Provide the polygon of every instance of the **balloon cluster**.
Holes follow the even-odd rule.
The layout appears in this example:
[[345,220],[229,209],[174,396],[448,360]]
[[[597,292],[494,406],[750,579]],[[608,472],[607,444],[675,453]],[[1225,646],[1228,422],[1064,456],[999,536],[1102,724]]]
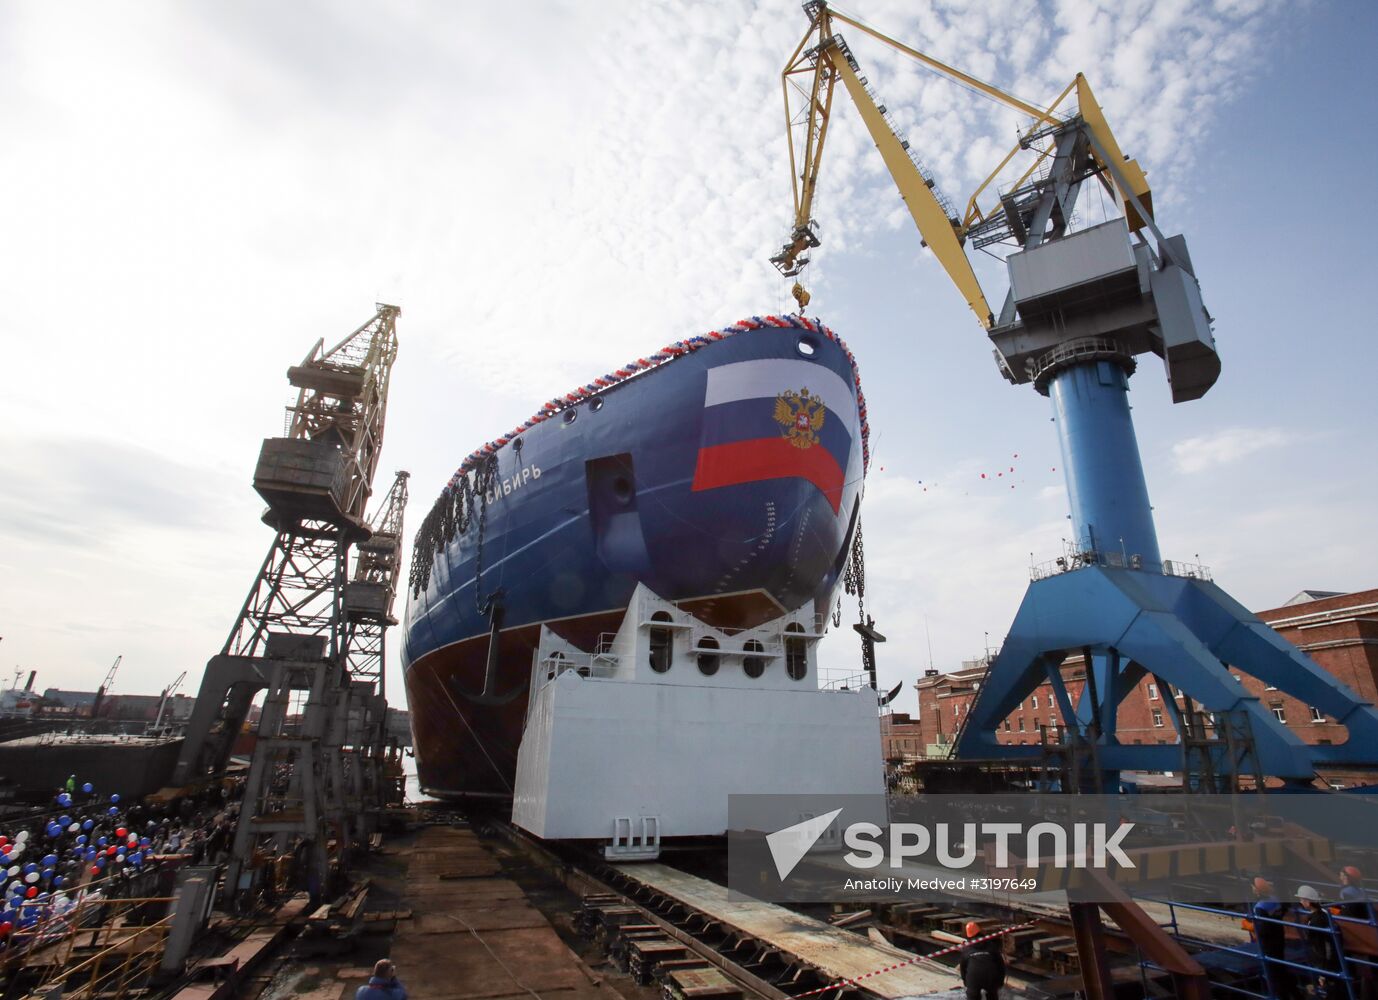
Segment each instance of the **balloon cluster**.
[[[10,836],[0,833],[0,949],[11,945],[21,932],[38,932],[36,926],[74,905],[70,895],[84,884],[127,867],[142,868],[151,853],[150,841],[120,824],[120,796],[97,797],[92,782],[82,784],[84,815],[72,815],[78,802],[72,790],[58,792],[54,801],[60,812],[50,816],[35,830],[23,829]],[[75,790],[74,781],[69,781],[68,788]]]

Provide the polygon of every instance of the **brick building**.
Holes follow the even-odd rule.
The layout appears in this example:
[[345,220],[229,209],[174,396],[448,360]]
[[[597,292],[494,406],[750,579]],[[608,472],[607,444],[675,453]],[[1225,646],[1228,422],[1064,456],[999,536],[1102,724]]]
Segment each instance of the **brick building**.
[[[1378,702],[1378,589],[1346,594],[1305,590],[1283,606],[1258,613],[1259,617],[1367,701]],[[944,674],[929,670],[917,684],[918,710],[914,715],[896,715],[881,727],[887,760],[899,760],[916,753],[932,757],[945,756],[963,720],[989,663],[985,657],[965,662],[960,670]],[[1177,743],[1177,737],[1162,699],[1170,695],[1146,677],[1121,705],[1117,724],[1119,739],[1126,744]],[[1233,668],[1236,679],[1306,743],[1325,744],[1344,741],[1347,731],[1309,706]],[[1036,745],[1040,742],[1042,726],[1050,729],[1050,739],[1061,723],[1050,684],[1044,683],[1006,718],[996,736],[1001,743]],[[1085,683],[1085,665],[1080,655],[1073,655],[1062,663],[1063,681],[1074,704]],[[1378,776],[1338,773],[1325,776],[1333,783],[1345,785],[1371,782]]]
[[881,733],[884,758],[888,761],[900,761],[919,758],[926,755],[926,746],[921,728],[918,722],[905,713],[888,713],[881,716]]

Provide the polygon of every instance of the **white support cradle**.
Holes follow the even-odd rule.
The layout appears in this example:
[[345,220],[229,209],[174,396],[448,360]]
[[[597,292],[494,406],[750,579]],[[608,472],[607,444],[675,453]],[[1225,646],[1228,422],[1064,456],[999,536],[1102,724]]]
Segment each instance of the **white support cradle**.
[[828,689],[819,684],[815,646],[823,628],[810,605],[749,630],[732,633],[717,630],[639,585],[618,632],[601,640],[593,651],[579,650],[545,627],[534,655],[526,726],[518,757],[512,821],[539,838],[603,840],[608,857],[654,859],[664,839],[724,835],[728,830],[728,796],[736,794],[873,794],[883,799],[885,789],[876,691],[870,688]]

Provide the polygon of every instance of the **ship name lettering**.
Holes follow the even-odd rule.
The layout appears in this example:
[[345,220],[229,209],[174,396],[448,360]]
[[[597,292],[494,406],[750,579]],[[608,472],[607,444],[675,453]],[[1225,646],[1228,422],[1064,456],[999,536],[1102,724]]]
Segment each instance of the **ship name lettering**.
[[492,504],[496,499],[508,496],[514,491],[521,488],[524,484],[539,479],[542,474],[542,469],[538,466],[533,465],[524,467],[509,478],[498,481],[493,488],[485,493],[485,503]]

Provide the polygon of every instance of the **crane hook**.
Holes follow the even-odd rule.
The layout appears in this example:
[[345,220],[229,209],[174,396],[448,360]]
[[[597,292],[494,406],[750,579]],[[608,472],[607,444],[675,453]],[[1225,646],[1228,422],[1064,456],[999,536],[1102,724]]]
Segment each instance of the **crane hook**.
[[811,295],[799,282],[795,282],[790,293],[799,305],[800,312],[801,316],[811,300]]

